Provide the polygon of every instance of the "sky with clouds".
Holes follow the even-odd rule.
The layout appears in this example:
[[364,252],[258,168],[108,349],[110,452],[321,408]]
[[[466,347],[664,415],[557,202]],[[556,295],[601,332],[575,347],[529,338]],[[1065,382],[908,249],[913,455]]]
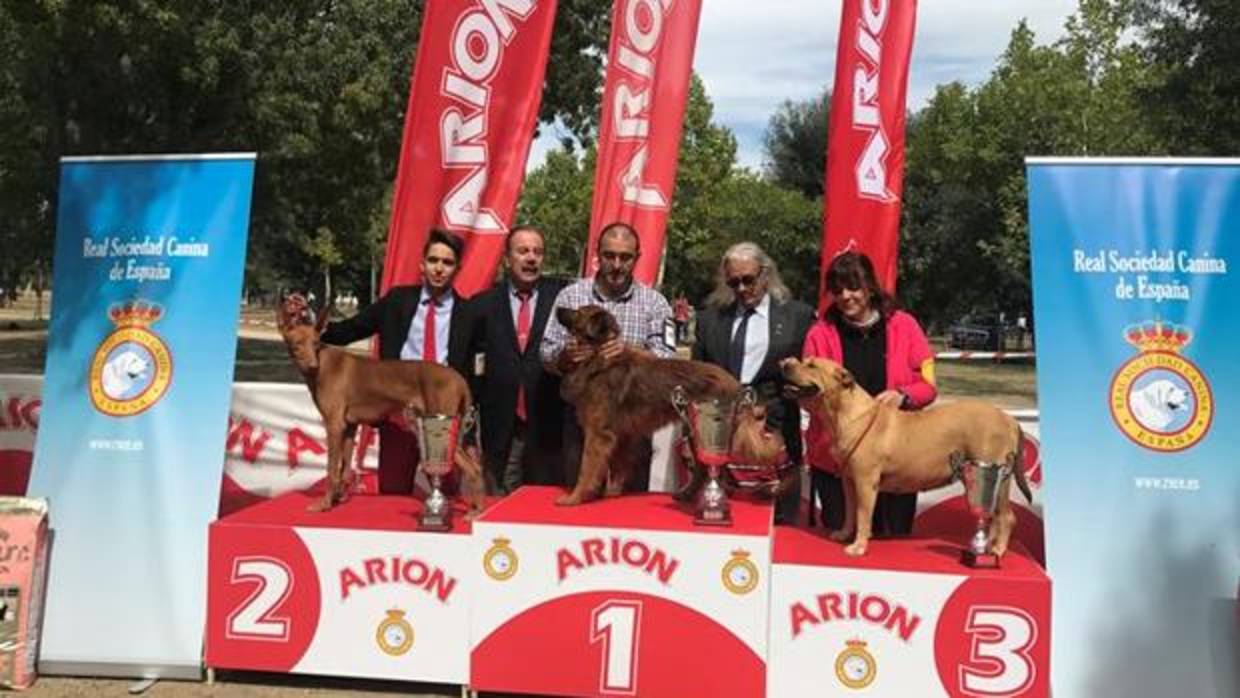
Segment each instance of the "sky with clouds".
[[[703,0],[694,68],[700,75],[715,106],[715,122],[731,128],[738,140],[738,160],[742,166],[757,168],[763,163],[762,135],[769,118],[783,101],[811,99],[833,80],[841,7],[839,0]],[[913,111],[925,105],[937,85],[957,80],[973,86],[987,79],[1019,19],[1026,18],[1040,44],[1062,37],[1064,22],[1076,8],[1078,0],[920,0],[911,64],[908,105]],[[531,151],[531,167],[541,162],[547,149],[555,147],[555,128],[546,129]]]

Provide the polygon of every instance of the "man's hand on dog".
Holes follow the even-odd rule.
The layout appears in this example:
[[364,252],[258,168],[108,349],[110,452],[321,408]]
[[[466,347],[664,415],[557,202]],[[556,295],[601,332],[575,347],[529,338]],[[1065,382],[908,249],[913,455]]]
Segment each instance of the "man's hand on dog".
[[618,338],[613,338],[602,344],[598,350],[599,355],[605,360],[611,360],[623,353],[625,346],[622,340]]
[[569,337],[566,343],[563,353],[567,358],[570,366],[576,366],[589,360],[595,354],[595,349],[588,345],[580,343],[575,337]]
[[609,340],[596,348],[592,346],[578,342],[575,338],[570,337],[565,346],[564,352],[567,356],[570,364],[574,366],[579,365],[589,360],[596,355],[600,356],[605,360],[613,359],[623,353],[625,346],[622,340],[615,338]]

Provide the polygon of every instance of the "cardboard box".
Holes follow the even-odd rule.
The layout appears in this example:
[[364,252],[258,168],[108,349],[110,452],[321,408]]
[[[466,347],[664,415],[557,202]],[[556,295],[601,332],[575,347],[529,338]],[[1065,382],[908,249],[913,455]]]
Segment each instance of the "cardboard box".
[[44,597],[49,533],[47,500],[43,499],[19,497],[0,497],[0,687],[20,689],[29,687],[37,676],[35,668]]

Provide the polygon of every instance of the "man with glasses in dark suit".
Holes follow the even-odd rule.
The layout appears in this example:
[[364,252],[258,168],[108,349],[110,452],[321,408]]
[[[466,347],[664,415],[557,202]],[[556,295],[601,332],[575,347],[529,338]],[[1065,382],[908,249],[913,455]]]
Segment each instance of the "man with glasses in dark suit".
[[[802,459],[800,409],[796,402],[782,397],[784,381],[778,362],[786,358],[800,356],[805,337],[814,320],[814,311],[808,305],[791,298],[773,260],[754,242],[741,242],[730,247],[722,256],[715,288],[698,314],[692,359],[717,364],[728,370],[744,385],[751,386],[766,409],[768,426],[782,434],[790,459],[799,466]],[[800,499],[800,477],[776,502],[776,523],[795,523]]]

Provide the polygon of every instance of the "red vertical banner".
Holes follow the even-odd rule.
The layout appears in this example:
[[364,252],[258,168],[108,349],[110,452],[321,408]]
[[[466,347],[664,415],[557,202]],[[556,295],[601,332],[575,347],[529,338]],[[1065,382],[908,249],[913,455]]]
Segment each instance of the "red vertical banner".
[[490,286],[503,253],[503,242],[516,207],[538,115],[556,5],[555,0],[427,0],[412,80],[395,189],[382,289],[419,280],[422,248],[431,227],[442,227],[463,236],[466,251],[454,288],[466,297]]
[[636,279],[649,285],[656,281],[664,246],[665,230],[673,193],[683,117],[687,98],[702,0],[615,0],[603,103],[601,115],[589,241],[584,253],[583,272],[590,277],[597,271],[593,254],[601,228],[617,220],[631,225],[641,238],[642,255],[633,273]]
[[[852,248],[865,253],[873,260],[879,281],[887,290],[895,289],[901,200],[903,183],[907,82],[916,18],[916,0],[844,0],[831,108],[826,171],[822,267],[823,271],[839,252]],[[819,297],[825,299],[826,289],[822,288]]]

